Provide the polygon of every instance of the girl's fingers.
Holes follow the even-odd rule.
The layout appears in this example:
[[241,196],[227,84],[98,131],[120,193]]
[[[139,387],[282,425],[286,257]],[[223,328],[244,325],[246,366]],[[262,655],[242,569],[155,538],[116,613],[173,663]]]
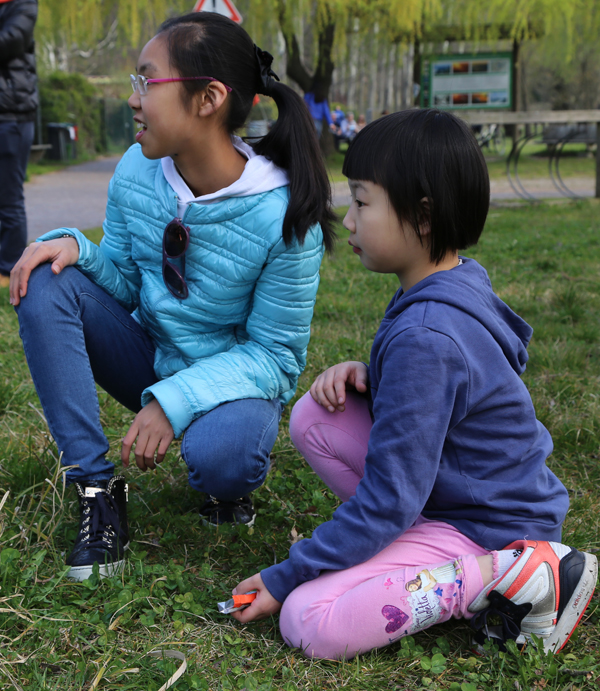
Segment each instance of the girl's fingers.
[[362,363],[357,363],[354,372],[354,385],[357,391],[362,392],[366,392],[368,385],[368,371],[366,366]]
[[335,410],[343,411],[346,398],[346,384],[349,374],[348,363],[342,363],[328,369],[317,377],[311,387],[310,392],[313,399],[330,412],[335,412]]
[[172,439],[168,438],[163,438],[160,442],[157,453],[156,460],[157,465],[163,461]]
[[316,402],[323,407],[328,408],[332,405],[327,398],[324,393],[324,375],[322,374],[316,379],[311,388],[311,395]]
[[136,444],[135,451],[136,462],[139,468],[143,470],[150,469],[155,469],[155,455],[158,444],[158,440],[154,438],[146,432],[142,431],[138,437]]
[[339,366],[335,366],[326,371],[325,375],[326,375],[324,387],[324,394],[328,402],[327,408],[330,412],[334,412],[339,405],[337,388],[339,380]]
[[[330,376],[330,370],[326,370],[321,376],[317,391],[319,398],[318,402],[330,412],[334,412],[335,408],[334,405],[335,395],[330,397],[328,393],[331,387]],[[331,400],[332,397],[334,401]]]
[[347,376],[338,376],[334,383],[334,391],[336,399],[336,406],[339,408],[337,409],[342,411],[344,409],[344,405],[346,398],[346,386]]
[[134,420],[134,424],[131,425],[127,433],[122,441],[121,456],[121,460],[124,466],[127,467],[129,466],[129,461],[133,444],[134,443],[138,433],[137,428]]

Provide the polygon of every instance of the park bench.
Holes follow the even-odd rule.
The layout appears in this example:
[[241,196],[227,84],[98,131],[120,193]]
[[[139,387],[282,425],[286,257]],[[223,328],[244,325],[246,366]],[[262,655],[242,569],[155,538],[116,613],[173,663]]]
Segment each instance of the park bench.
[[34,164],[39,162],[47,151],[52,148],[50,144],[35,144],[30,147],[29,162]]

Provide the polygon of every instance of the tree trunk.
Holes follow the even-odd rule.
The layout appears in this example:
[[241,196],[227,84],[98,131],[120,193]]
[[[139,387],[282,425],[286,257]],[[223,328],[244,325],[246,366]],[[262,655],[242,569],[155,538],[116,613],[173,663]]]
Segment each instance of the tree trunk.
[[[417,37],[414,42],[413,65],[413,73],[412,78],[413,86],[413,90],[410,96],[412,105],[416,106],[420,106],[420,95],[421,83],[422,59],[420,49],[420,42]],[[414,84],[419,85],[418,94],[415,94]]]
[[[285,43],[287,61],[286,74],[297,83],[305,93],[310,91],[314,93],[316,102],[328,100],[335,66],[332,57],[332,52],[335,33],[335,24],[331,21],[318,32],[318,55],[316,68],[312,77],[302,62],[299,43],[297,38],[294,34],[288,35],[283,31]],[[327,124],[324,122],[320,143],[323,153],[327,155],[333,152],[334,148],[333,137]],[[280,23],[283,29],[283,21],[280,15]]]

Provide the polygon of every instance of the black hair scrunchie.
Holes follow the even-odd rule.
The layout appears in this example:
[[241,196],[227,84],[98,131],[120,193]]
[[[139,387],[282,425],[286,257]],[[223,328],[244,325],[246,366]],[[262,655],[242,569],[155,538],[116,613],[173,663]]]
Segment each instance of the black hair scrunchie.
[[260,80],[261,86],[257,92],[264,95],[270,95],[275,80],[280,81],[280,80],[276,73],[270,68],[273,61],[273,57],[269,52],[261,50],[255,43],[254,46],[255,52],[258,63],[260,74]]

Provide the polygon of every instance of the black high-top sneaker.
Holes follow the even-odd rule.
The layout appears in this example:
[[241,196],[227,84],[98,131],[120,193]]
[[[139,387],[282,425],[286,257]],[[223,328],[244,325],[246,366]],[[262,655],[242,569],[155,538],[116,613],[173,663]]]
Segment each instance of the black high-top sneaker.
[[123,476],[115,476],[108,481],[102,482],[74,483],[78,495],[80,512],[79,532],[72,551],[66,560],[67,565],[72,566],[67,576],[79,581],[91,576],[94,563],[99,563],[100,576],[109,576],[118,572],[124,566],[124,552],[129,542],[129,538],[126,506],[128,487]]
[[252,502],[248,495],[239,499],[228,501],[216,499],[215,497],[209,496],[200,510],[200,516],[203,524],[214,527],[226,523],[243,524],[249,527],[253,526],[256,515]]

